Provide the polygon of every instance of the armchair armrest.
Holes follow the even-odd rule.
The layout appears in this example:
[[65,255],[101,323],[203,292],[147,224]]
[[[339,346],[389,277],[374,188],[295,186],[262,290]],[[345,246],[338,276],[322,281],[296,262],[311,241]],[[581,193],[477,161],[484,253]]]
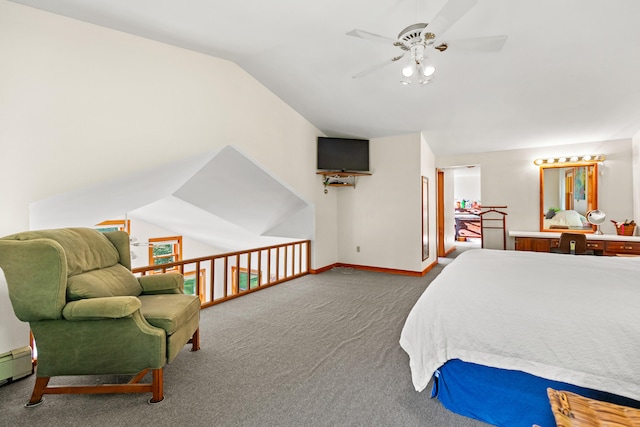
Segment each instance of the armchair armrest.
[[142,305],[141,301],[136,297],[132,296],[119,296],[115,297],[90,298],[69,302],[63,309],[62,314],[65,319],[73,321],[90,320],[113,319],[126,317],[131,315],[137,311]]
[[165,273],[163,274],[157,274],[138,277],[138,280],[143,289],[143,294],[176,294],[174,293],[182,294],[184,287],[184,278],[182,274],[176,273]]

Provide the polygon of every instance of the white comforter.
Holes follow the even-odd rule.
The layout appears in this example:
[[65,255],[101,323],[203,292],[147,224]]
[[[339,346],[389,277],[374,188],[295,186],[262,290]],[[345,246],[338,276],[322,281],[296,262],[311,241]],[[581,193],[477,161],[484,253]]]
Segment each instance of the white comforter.
[[410,312],[401,334],[400,344],[409,355],[413,384],[419,392],[426,387],[434,371],[451,358],[488,366],[527,372],[542,377],[609,392],[640,400],[640,258],[601,257],[477,249],[467,251],[456,258],[428,287]]

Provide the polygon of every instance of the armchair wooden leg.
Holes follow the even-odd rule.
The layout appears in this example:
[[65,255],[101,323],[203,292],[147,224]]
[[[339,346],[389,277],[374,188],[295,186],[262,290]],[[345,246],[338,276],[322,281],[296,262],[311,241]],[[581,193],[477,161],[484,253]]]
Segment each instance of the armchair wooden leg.
[[161,368],[152,370],[152,397],[149,401],[149,403],[158,403],[164,400],[163,389],[163,369]]
[[199,331],[199,327],[194,333],[190,341],[192,345],[192,347],[191,351],[198,351],[200,348]]
[[27,404],[24,405],[27,407],[31,407],[39,405],[43,401],[42,397],[48,384],[50,377],[36,377],[36,381],[34,387],[31,398]]

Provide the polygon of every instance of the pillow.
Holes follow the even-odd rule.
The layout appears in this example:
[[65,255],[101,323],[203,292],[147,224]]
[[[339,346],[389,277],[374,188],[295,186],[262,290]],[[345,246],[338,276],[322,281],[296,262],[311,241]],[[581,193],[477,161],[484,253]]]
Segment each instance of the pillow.
[[580,218],[580,214],[574,210],[567,210],[563,211],[558,211],[554,217],[549,221],[551,225],[559,225],[573,227],[582,227],[583,224]]
[[549,219],[553,218],[556,214],[556,211],[553,209],[549,209],[545,216],[545,219]]
[[142,293],[142,288],[137,279],[127,268],[120,264],[114,266],[82,273],[68,278],[67,285],[67,299],[71,301],[88,298],[108,297],[117,296],[138,296]]
[[589,226],[590,224],[585,216],[581,214],[579,214],[580,220],[583,226]]

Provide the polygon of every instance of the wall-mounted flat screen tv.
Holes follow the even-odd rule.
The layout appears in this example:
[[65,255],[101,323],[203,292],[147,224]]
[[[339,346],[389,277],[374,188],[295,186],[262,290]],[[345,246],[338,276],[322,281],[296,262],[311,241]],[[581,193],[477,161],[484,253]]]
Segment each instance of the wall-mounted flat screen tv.
[[369,140],[325,137],[318,137],[317,142],[317,170],[335,171],[364,172],[369,172]]

